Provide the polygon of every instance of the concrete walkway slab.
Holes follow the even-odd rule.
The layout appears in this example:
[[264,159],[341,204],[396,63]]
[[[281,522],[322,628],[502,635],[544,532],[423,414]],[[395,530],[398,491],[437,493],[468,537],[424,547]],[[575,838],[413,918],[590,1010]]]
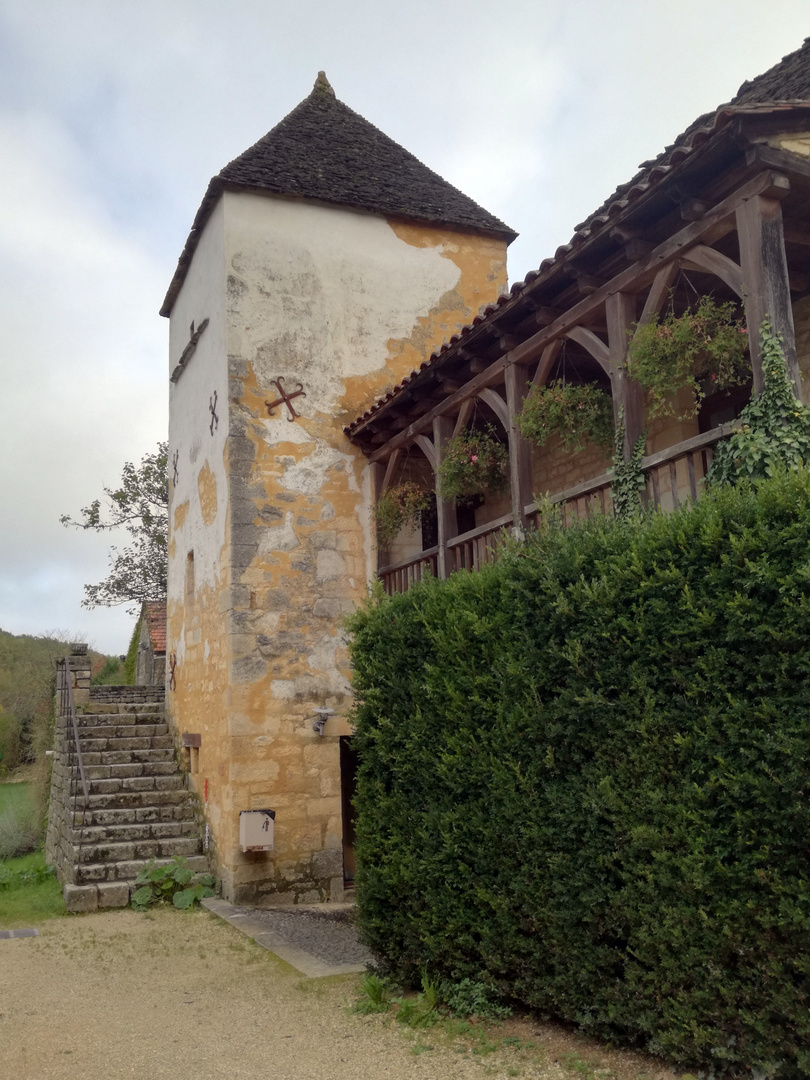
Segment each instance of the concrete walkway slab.
[[314,978],[362,972],[372,960],[371,955],[359,941],[356,930],[348,917],[354,905],[325,904],[275,909],[258,909],[239,907],[219,898],[213,897],[201,901],[203,906],[308,977]]

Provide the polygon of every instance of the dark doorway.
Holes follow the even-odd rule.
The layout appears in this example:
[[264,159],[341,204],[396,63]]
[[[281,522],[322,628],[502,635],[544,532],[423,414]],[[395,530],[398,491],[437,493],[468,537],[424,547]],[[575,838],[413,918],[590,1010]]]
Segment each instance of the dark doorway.
[[347,736],[340,736],[340,763],[343,834],[343,867],[344,883],[348,885],[353,884],[355,875],[355,831],[356,811],[354,805],[354,798],[356,789],[357,755],[351,744],[351,738]]

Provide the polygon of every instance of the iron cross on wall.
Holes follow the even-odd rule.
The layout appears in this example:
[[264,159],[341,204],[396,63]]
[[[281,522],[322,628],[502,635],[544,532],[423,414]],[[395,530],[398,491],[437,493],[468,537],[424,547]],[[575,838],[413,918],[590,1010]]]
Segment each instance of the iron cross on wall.
[[306,395],[300,382],[297,390],[292,393],[288,393],[282,386],[284,378],[280,376],[277,379],[271,380],[277,388],[279,394],[279,398],[271,402],[266,400],[265,404],[268,410],[268,415],[272,417],[274,409],[280,405],[286,405],[291,415],[287,417],[289,422],[293,422],[298,416],[291,402],[295,398]]

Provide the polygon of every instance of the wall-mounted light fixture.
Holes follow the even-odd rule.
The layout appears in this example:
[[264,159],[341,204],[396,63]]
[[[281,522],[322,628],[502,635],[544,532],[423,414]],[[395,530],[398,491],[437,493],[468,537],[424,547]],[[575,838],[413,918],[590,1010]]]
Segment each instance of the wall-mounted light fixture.
[[329,716],[334,715],[335,710],[325,707],[315,707],[313,711],[317,714],[312,723],[312,729],[320,736],[324,735],[325,724]]

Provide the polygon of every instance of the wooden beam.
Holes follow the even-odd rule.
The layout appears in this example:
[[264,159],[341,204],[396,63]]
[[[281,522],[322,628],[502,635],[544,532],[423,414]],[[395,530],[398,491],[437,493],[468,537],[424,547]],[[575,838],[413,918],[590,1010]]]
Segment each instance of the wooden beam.
[[489,405],[504,427],[507,433],[509,432],[511,419],[506,401],[492,388],[484,388],[478,395],[485,403]]
[[763,388],[762,360],[759,336],[762,322],[767,316],[773,331],[781,336],[789,375],[793,382],[797,397],[802,400],[801,377],[797,357],[788,271],[782,227],[782,209],[779,201],[759,195],[743,201],[736,212],[743,281],[743,292],[753,372],[753,394],[759,394]]
[[735,292],[737,296],[742,297],[742,271],[739,265],[722,253],[705,245],[695,245],[680,262],[684,268],[709,273],[720,278]]
[[705,215],[709,209],[709,205],[702,200],[692,197],[684,197],[680,203],[680,215],[683,220],[690,222],[700,221]]
[[534,306],[532,318],[536,325],[543,327],[549,325],[562,316],[563,312],[561,309],[541,305],[539,306]]
[[[384,480],[387,471],[383,463],[370,463],[371,489],[371,500],[372,508],[376,508],[378,502],[385,489]],[[378,574],[383,561],[382,559],[383,551],[377,543],[374,558],[373,566],[375,564]]]
[[379,493],[379,497],[387,491],[391,484],[393,477],[394,471],[401,457],[402,449],[395,449],[391,455],[386,466],[384,475]]
[[[501,382],[506,367],[513,363],[528,364],[540,356],[547,345],[577,326],[605,304],[609,296],[617,292],[639,292],[654,280],[663,268],[699,242],[710,244],[734,229],[734,215],[737,208],[744,200],[766,193],[786,193],[789,189],[789,180],[780,174],[767,170],[752,178],[710,210],[700,222],[690,224],[663,242],[644,260],[627,268],[595,293],[574,305],[553,323],[528,338],[513,350],[487,365],[480,361],[482,369],[463,387],[394,437],[385,445],[371,455],[371,461],[387,458],[393,448],[410,443],[416,434],[429,428],[435,416],[454,410],[465,398],[476,394],[484,387]],[[677,264],[671,272],[677,273]],[[363,427],[355,433],[355,439]]]
[[[789,180],[780,174],[767,170],[752,178],[720,202],[698,222],[690,224],[663,242],[645,259],[621,272],[596,293],[574,305],[559,319],[525,341],[509,354],[509,362],[527,363],[536,358],[548,341],[563,334],[583,321],[606,302],[609,295],[621,291],[639,292],[653,280],[663,266],[684,253],[697,243],[711,244],[735,229],[734,215],[737,208],[744,200],[767,192],[771,196],[777,191],[782,198],[789,190]],[[673,275],[678,272],[675,266]]]
[[[749,165],[758,164],[766,168],[775,169],[789,176],[791,173],[810,179],[810,160],[787,151],[781,150],[763,144],[759,144],[746,152],[746,161]],[[773,192],[768,192],[769,197],[780,198],[785,197]],[[785,194],[789,193],[789,187]]]
[[678,262],[670,262],[657,273],[654,279],[638,322],[638,326],[647,324],[660,314],[669,297],[670,291],[679,271]]
[[631,262],[636,262],[650,255],[655,248],[655,244],[651,241],[636,237],[632,237],[624,242],[625,257]]
[[563,338],[557,338],[546,346],[542,354],[536,371],[532,381],[532,386],[542,386],[547,382],[563,343]]
[[514,526],[522,528],[526,526],[525,507],[532,497],[531,450],[529,441],[521,434],[517,421],[529,388],[528,373],[527,368],[512,364],[505,372],[506,403],[508,412],[508,423],[506,427],[509,443],[510,469],[510,493]]
[[594,358],[612,379],[614,372],[611,362],[609,349],[607,345],[590,330],[582,326],[575,326],[564,335],[579,344]]
[[586,296],[592,295],[605,285],[604,279],[586,273],[578,272],[576,276],[577,287],[581,295]]
[[785,241],[791,243],[803,246],[810,246],[810,230],[800,223],[783,221],[783,228]]
[[462,402],[461,408],[456,419],[452,435],[454,438],[462,432],[466,428],[472,414],[474,407],[475,400],[472,396]]
[[630,378],[626,365],[626,360],[630,337],[630,331],[635,320],[636,305],[634,296],[628,293],[617,293],[608,299],[606,306],[608,328],[610,363],[614,372],[611,382],[614,410],[614,420],[617,425],[623,413],[624,429],[623,449],[625,460],[629,460],[636,442],[644,427],[645,422],[643,393],[639,384]]
[[[436,498],[438,523],[438,553],[437,557],[438,575],[441,579],[445,579],[449,573],[447,553],[447,543],[458,533],[456,507],[453,501],[442,498],[437,490]],[[434,418],[433,423],[434,472],[437,480],[446,445],[452,436],[453,422],[449,416],[443,415]]]
[[423,452],[435,473],[437,466],[435,446],[428,436],[423,434],[417,434],[413,440]]

